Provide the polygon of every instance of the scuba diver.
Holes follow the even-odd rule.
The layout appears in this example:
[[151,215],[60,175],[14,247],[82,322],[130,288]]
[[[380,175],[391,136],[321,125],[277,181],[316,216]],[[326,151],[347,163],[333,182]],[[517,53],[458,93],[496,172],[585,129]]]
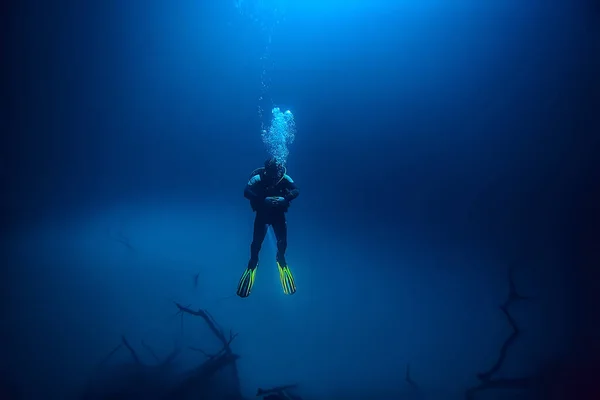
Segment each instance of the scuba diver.
[[265,160],[264,167],[255,169],[252,173],[250,179],[245,188],[244,195],[250,202],[252,209],[256,214],[254,222],[253,237],[251,245],[251,253],[248,265],[239,282],[237,289],[237,295],[244,298],[249,296],[253,286],[258,263],[259,253],[269,225],[273,228],[277,243],[277,250],[276,261],[278,266],[281,283],[284,293],[290,295],[296,293],[296,287],[294,278],[285,259],[285,253],[287,246],[287,224],[285,214],[288,210],[291,201],[299,196],[299,191],[291,177],[287,175],[285,167],[274,158]]

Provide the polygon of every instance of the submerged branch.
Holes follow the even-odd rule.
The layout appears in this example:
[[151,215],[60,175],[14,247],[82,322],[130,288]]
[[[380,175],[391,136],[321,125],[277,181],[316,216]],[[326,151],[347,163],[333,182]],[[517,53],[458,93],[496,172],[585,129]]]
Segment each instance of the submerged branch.
[[297,388],[299,384],[289,384],[266,389],[264,389],[258,388],[256,396],[258,397],[263,396],[267,396],[273,394],[283,396],[287,396],[286,391]]
[[141,343],[144,348],[148,351],[158,364],[159,362],[160,364],[160,360],[159,358],[150,346],[148,345],[143,341]]
[[412,380],[410,373],[410,364],[407,364],[406,372],[405,377],[405,381],[414,389],[418,389],[418,385]]
[[176,302],[175,304],[181,313],[186,313],[195,316],[201,317],[207,324],[209,328],[222,343],[223,347],[217,354],[212,357],[203,351],[196,349],[206,355],[209,359],[207,362],[218,360],[226,360],[226,363],[232,365],[232,372],[235,392],[240,396],[240,383],[239,374],[236,361],[239,357],[232,352],[231,345],[232,341],[238,336],[236,332],[235,335],[231,329],[229,333],[229,337],[226,336],[223,330],[209,312],[201,309],[193,310]]
[[530,383],[531,378],[512,378],[492,379],[492,376],[496,374],[502,367],[505,361],[509,349],[520,336],[521,331],[516,321],[510,313],[509,309],[511,305],[519,301],[531,299],[529,297],[520,295],[517,290],[514,280],[514,267],[509,267],[508,272],[509,292],[507,300],[499,307],[506,317],[508,323],[511,327],[512,331],[508,338],[506,338],[501,347],[500,352],[496,361],[488,371],[476,374],[481,383],[475,387],[469,388],[466,392],[466,400],[473,400],[475,393],[489,389],[504,388],[526,388]]
[[222,343],[227,350],[227,352],[231,352],[230,345],[233,340],[237,335],[230,331],[229,338],[227,338],[222,329],[217,323],[212,316],[208,311],[200,309],[196,310],[191,309],[178,303],[174,303],[182,313],[186,313],[203,318],[211,330],[215,335]]
[[216,355],[212,355],[205,352],[202,349],[190,346],[188,348],[193,351],[199,352],[203,354],[206,357],[210,359],[211,359],[217,356]]
[[122,343],[129,351],[135,363],[140,365],[142,364],[140,360],[140,359],[135,351],[128,342],[124,335],[120,338],[122,339]]
[[177,347],[175,347],[172,351],[160,364],[163,367],[172,363],[179,354],[180,353],[180,349]]
[[115,235],[113,234],[110,228],[108,230],[108,237],[113,240],[123,245],[129,250],[133,252],[135,252],[136,251],[131,242],[129,238],[123,234],[122,229],[118,231],[119,232]]
[[484,382],[490,380],[494,374],[498,372],[504,363],[509,348],[517,339],[520,335],[521,331],[518,326],[517,323],[510,313],[509,308],[512,304],[522,300],[528,299],[528,297],[522,296],[517,292],[513,277],[514,271],[514,267],[510,267],[508,271],[509,289],[509,294],[507,299],[500,307],[507,319],[508,324],[512,327],[512,332],[504,342],[501,348],[497,359],[493,366],[489,370],[477,375],[480,380]]
[[108,354],[98,365],[98,366],[102,366],[121,348],[123,344],[121,343],[120,343],[111,350]]

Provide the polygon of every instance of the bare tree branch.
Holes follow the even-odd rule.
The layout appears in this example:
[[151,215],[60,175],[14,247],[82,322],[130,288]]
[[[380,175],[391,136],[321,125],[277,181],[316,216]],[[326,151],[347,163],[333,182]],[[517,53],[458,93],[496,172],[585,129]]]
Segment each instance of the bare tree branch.
[[116,235],[112,233],[111,229],[109,228],[108,230],[108,234],[109,238],[123,245],[128,249],[133,252],[135,252],[136,251],[132,244],[131,245],[130,239],[123,234],[123,227],[121,226]]
[[148,345],[143,341],[141,343],[143,347],[147,350],[156,361],[158,363],[160,363],[160,359],[159,358],[150,346]]
[[286,393],[288,390],[297,388],[299,384],[288,384],[290,385],[285,385],[271,388],[267,389],[258,388],[256,396],[258,397],[261,396],[266,396],[272,394],[280,395],[281,396],[285,396],[286,398],[290,398],[289,397]]
[[[203,386],[218,371],[229,365],[234,365],[239,356],[232,353],[223,353],[219,356],[216,356],[207,360],[201,365],[193,370],[170,394],[168,398],[178,399],[185,398],[199,398],[197,392],[197,388]],[[235,383],[237,395],[232,398],[242,398],[239,389],[239,383]]]
[[160,363],[161,367],[163,367],[172,363],[179,354],[180,353],[180,349],[177,347],[175,347],[167,357]]
[[126,248],[127,247],[130,251],[135,252],[135,248],[133,247],[129,241],[129,239],[124,237],[114,237],[113,235],[112,239],[119,243],[123,244]]
[[193,283],[194,289],[197,289],[198,286],[199,276],[200,273],[199,272],[197,273],[193,276]]
[[208,358],[211,359],[217,356],[209,354],[202,350],[202,349],[190,346],[188,348],[193,351],[196,351],[201,353]]
[[407,364],[405,377],[405,381],[414,389],[418,389],[418,385],[412,380],[410,373],[410,364]]
[[520,295],[516,288],[514,280],[514,266],[510,266],[508,270],[509,293],[507,299],[500,307],[512,329],[511,333],[501,346],[500,352],[496,361],[488,371],[476,374],[481,383],[475,387],[469,388],[466,392],[466,400],[474,400],[475,393],[491,389],[506,388],[527,388],[531,382],[531,378],[509,378],[491,379],[502,367],[506,359],[509,348],[517,339],[520,335],[521,331],[518,326],[516,321],[511,315],[509,310],[510,306],[519,301],[529,300],[529,297]]
[[112,349],[110,353],[98,364],[98,366],[102,366],[122,347],[122,343],[120,343]]
[[515,267],[511,266],[508,270],[509,290],[509,294],[508,298],[504,304],[507,309],[511,302],[515,302],[521,300],[531,300],[531,298],[527,296],[520,295],[516,289],[516,286],[514,281],[514,277]]
[[519,294],[516,289],[513,276],[514,272],[514,268],[510,267],[508,272],[509,288],[509,294],[507,299],[500,307],[506,317],[509,324],[513,330],[509,337],[505,341],[502,346],[497,360],[491,368],[487,371],[477,375],[480,380],[484,382],[490,380],[492,376],[498,372],[504,363],[509,348],[518,338],[521,332],[516,322],[509,312],[509,307],[514,303],[528,298]]
[[122,339],[122,343],[129,351],[135,363],[140,365],[142,364],[140,360],[140,359],[135,351],[128,342],[124,335],[120,338]]
[[206,322],[210,329],[221,342],[223,346],[222,350],[220,351],[214,356],[212,358],[202,351],[201,352],[208,356],[210,361],[224,358],[227,360],[227,364],[231,363],[233,372],[233,379],[235,383],[235,390],[238,394],[240,393],[239,374],[236,361],[239,357],[232,352],[231,345],[232,341],[238,336],[231,330],[229,333],[229,338],[227,338],[222,328],[218,324],[212,315],[208,311],[200,309],[196,311],[193,310],[176,302],[175,303],[180,312],[201,317]]
[[224,347],[230,351],[229,347],[233,339],[238,335],[230,332],[230,337],[231,338],[227,339],[223,331],[213,318],[212,315],[205,310],[200,309],[196,311],[189,308],[178,303],[174,303],[182,313],[186,313],[203,318],[211,330],[215,335],[222,343]]

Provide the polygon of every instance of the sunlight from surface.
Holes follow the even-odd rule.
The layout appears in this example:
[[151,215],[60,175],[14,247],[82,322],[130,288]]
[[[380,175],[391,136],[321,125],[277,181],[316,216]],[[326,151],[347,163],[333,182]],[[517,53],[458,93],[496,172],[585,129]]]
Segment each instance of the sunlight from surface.
[[303,0],[235,0],[234,7],[241,13],[258,18],[277,15],[284,16],[300,15],[304,17],[318,16],[343,17],[355,16],[360,17],[372,12],[379,13],[402,12],[419,13],[447,7],[449,4],[453,6],[462,5],[476,5],[477,3],[467,0],[450,1],[434,0],[419,1],[409,0],[398,0],[394,1],[388,0]]

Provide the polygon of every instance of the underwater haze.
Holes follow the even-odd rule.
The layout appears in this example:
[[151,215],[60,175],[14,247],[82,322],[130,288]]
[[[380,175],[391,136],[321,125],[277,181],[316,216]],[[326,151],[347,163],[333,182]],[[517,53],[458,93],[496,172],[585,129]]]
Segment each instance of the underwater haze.
[[[598,174],[592,121],[597,122],[598,98],[593,77],[600,69],[598,7],[581,1],[479,0],[312,0],[52,1],[31,0],[2,4],[2,77],[1,138],[3,314],[0,361],[0,394],[8,399],[251,399],[261,391],[283,385],[297,386],[263,394],[265,399],[486,399],[589,399],[597,382],[578,356],[595,357],[599,325],[588,322],[597,283],[580,252],[598,245],[584,233],[595,226]],[[249,260],[255,214],[243,194],[252,172],[270,157],[278,159],[300,190],[287,212],[288,242],[286,257],[298,288],[292,296],[283,293],[275,257],[277,240],[270,229],[264,242],[251,296],[239,298],[235,290]]]

